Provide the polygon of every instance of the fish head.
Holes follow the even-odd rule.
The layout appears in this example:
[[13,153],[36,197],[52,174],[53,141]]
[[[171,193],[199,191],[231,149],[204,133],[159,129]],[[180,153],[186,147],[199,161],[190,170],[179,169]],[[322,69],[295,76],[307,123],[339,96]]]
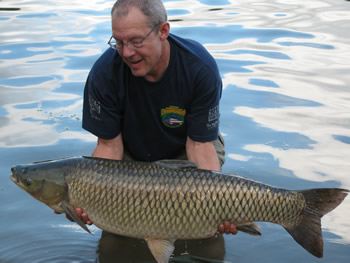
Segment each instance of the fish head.
[[64,168],[53,162],[50,161],[46,162],[36,163],[24,165],[17,165],[11,168],[12,174],[10,178],[15,184],[35,198],[40,201],[46,204],[55,210],[55,207],[59,205],[60,202],[66,199],[68,190],[64,175]]

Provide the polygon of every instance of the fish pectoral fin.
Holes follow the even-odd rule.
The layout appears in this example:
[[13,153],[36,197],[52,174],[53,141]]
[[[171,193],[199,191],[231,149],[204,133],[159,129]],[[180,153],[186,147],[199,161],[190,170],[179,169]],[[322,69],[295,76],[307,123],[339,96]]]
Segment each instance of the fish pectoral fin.
[[73,207],[64,201],[60,203],[60,205],[69,216],[80,226],[86,231],[91,234],[93,234],[90,231],[81,219],[77,216]]
[[162,160],[158,160],[153,163],[161,167],[166,168],[176,169],[187,168],[191,167],[194,168],[198,168],[196,164],[193,162],[186,160],[167,159]]
[[260,232],[260,226],[255,223],[251,222],[253,223],[250,223],[239,225],[236,226],[237,230],[247,233],[251,235],[257,236],[261,236],[262,234]]
[[158,263],[168,263],[169,259],[173,252],[175,248],[174,245],[175,240],[171,239],[172,240],[157,239],[147,238],[145,239],[152,254]]

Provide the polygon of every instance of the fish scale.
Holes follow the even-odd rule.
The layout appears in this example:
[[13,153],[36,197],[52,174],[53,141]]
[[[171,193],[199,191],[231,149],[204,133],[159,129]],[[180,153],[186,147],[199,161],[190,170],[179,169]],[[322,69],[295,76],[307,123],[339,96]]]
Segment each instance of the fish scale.
[[259,227],[253,222],[260,221],[281,224],[301,246],[317,257],[323,257],[323,244],[321,226],[321,217],[336,208],[348,194],[348,190],[333,188],[294,191],[278,188],[235,175],[197,169],[192,162],[177,160],[165,160],[152,163],[129,161],[119,161],[88,157],[74,157],[57,160],[40,162],[26,165],[18,165],[12,168],[12,180],[20,187],[39,200],[57,211],[66,212],[85,230],[90,231],[75,213],[74,208],[82,208],[96,225],[106,231],[127,236],[145,239],[151,251],[158,263],[166,263],[174,249],[174,240],[179,239],[195,239],[213,236],[216,232],[219,225],[226,221],[236,225],[238,230],[260,236]]
[[[167,238],[202,238],[213,234],[219,224],[227,220],[237,225],[248,222],[259,221],[267,221],[290,226],[299,222],[299,215],[305,206],[305,201],[302,195],[279,189],[274,191],[269,187],[250,180],[225,175],[213,176],[218,173],[210,171],[197,172],[195,168],[185,168],[174,174],[174,169],[168,168],[157,169],[157,164],[140,163],[135,167],[133,162],[111,162],[105,166],[105,161],[101,161],[100,165],[93,159],[76,161],[76,168],[66,175],[69,189],[69,199],[74,206],[83,208],[94,222],[98,222],[98,226],[109,231],[136,237],[153,236],[161,236]],[[293,208],[294,213],[286,213],[289,209]],[[259,199],[260,203],[254,202]],[[118,176],[113,175],[118,172]]]

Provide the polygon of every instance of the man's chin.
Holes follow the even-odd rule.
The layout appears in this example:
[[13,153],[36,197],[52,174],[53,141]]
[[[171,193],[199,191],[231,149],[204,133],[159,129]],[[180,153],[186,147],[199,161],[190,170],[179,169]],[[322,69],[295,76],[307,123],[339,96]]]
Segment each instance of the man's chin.
[[145,75],[144,72],[139,70],[131,70],[132,75],[135,77],[145,77],[146,73]]

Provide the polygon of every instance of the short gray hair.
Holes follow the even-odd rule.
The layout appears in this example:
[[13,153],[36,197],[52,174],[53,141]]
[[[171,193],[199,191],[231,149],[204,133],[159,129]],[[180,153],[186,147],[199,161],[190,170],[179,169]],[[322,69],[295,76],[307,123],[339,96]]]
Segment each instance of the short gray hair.
[[161,0],[117,0],[113,6],[111,13],[112,17],[115,13],[116,16],[126,16],[128,13],[130,8],[135,7],[139,9],[145,16],[149,18],[149,26],[152,28],[162,23],[167,21],[167,13],[163,3]]

